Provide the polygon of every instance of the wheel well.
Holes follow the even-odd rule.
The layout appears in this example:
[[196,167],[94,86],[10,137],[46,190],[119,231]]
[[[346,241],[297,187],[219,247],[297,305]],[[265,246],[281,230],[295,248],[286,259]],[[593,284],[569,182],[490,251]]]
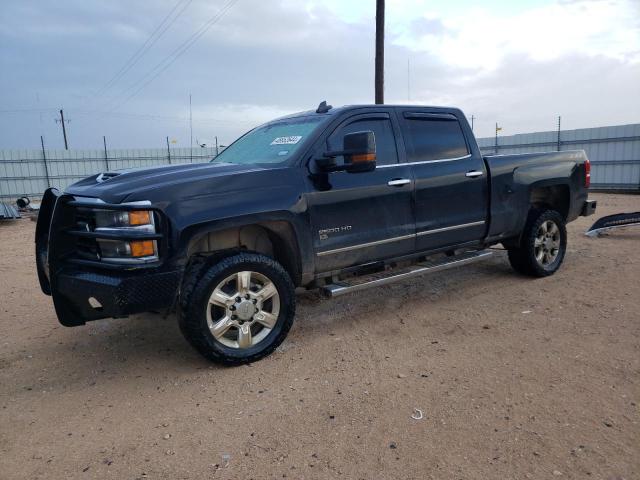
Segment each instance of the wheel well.
[[284,221],[271,221],[220,230],[207,232],[193,239],[189,244],[187,254],[189,258],[196,254],[211,254],[226,251],[237,251],[242,250],[258,252],[268,256],[280,263],[290,275],[294,285],[299,286],[301,281],[301,273],[299,251],[295,234],[290,224]]
[[570,198],[569,187],[566,185],[553,185],[551,186],[536,187],[531,190],[530,199],[530,205],[531,205],[537,208],[549,208],[558,211],[566,221],[569,212],[570,204]]

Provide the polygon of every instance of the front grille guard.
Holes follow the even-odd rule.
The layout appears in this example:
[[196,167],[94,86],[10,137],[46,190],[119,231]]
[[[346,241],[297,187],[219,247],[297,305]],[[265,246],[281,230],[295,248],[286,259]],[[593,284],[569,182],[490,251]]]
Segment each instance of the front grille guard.
[[[160,267],[166,257],[167,245],[167,227],[160,209],[146,204],[143,209],[153,211],[156,228],[156,233],[131,231],[109,232],[82,230],[78,228],[75,217],[77,209],[134,211],[142,209],[140,205],[115,204],[78,200],[69,195],[64,195],[54,188],[50,188],[44,193],[38,217],[35,239],[36,247],[36,261],[38,276],[43,293],[51,296],[51,272],[55,272],[60,267],[66,265],[76,265],[104,270],[134,270]],[[77,251],[77,243],[79,239],[134,240],[153,240],[157,242],[158,261],[144,263],[111,263],[95,259],[82,258]]]

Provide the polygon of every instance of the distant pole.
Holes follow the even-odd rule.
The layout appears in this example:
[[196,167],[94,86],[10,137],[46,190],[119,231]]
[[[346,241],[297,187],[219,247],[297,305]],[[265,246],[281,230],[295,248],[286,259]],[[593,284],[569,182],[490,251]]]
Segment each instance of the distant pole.
[[43,163],[44,163],[47,186],[49,188],[51,187],[49,174],[46,156],[44,145],[44,142],[42,134],[40,137],[41,141],[42,154],[43,158]]
[[495,128],[495,154],[498,154],[498,133],[501,129],[498,125],[498,124],[496,121]]
[[103,136],[104,155],[106,171],[108,172],[109,170],[109,165],[107,149],[106,142],[106,136]]
[[170,149],[169,139],[167,135],[166,137],[166,141],[168,157],[168,163],[171,164],[171,160]]
[[384,30],[385,0],[376,0],[376,37],[375,60],[375,104],[384,104]]
[[190,160],[192,164],[193,162],[193,141],[192,120],[192,96],[193,95],[189,94],[189,112],[190,134]]
[[557,151],[560,151],[561,147],[561,116],[558,116],[557,136]]
[[474,129],[474,119],[475,119],[474,115],[472,115],[471,120],[471,126],[473,132]]
[[215,145],[216,157],[217,157],[219,153],[218,142],[218,138],[219,137],[215,136]]
[[411,59],[407,58],[407,96],[409,104],[411,100],[410,80],[410,60]]
[[60,114],[60,122],[62,126],[65,149],[66,150],[68,150],[68,144],[67,139],[65,122],[64,118],[63,111],[61,108],[59,112]]

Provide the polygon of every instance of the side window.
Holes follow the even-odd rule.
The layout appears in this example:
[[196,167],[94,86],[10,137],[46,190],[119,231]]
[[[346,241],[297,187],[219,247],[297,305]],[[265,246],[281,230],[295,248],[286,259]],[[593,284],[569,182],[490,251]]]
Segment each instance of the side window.
[[[397,164],[398,158],[395,140],[390,119],[369,119],[363,118],[339,127],[328,137],[328,148],[331,150],[342,150],[343,147],[342,142],[345,134],[363,131],[371,131],[375,134],[376,149],[377,165]],[[341,156],[338,160],[339,164],[344,160]]]
[[408,155],[408,162],[414,162],[463,157],[469,153],[461,127],[456,119],[428,118],[407,118],[405,122],[409,148]]

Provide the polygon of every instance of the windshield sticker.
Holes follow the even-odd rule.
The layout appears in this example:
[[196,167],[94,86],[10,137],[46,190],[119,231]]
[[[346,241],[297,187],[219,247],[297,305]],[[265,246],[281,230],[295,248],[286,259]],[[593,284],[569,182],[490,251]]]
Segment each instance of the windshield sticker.
[[302,138],[302,136],[286,136],[282,137],[278,137],[273,140],[270,145],[280,145],[297,144]]
[[290,152],[287,150],[283,150],[278,152],[278,156],[284,156],[288,154]]

